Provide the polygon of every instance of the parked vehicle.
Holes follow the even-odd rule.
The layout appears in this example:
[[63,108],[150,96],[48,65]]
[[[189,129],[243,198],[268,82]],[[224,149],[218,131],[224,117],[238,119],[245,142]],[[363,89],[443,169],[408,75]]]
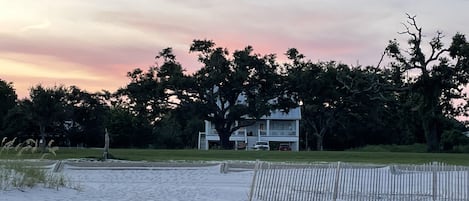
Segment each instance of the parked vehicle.
[[277,150],[282,151],[291,151],[291,148],[289,144],[283,143],[279,145],[279,149]]
[[253,149],[256,150],[270,150],[269,142],[265,141],[257,141],[254,146]]

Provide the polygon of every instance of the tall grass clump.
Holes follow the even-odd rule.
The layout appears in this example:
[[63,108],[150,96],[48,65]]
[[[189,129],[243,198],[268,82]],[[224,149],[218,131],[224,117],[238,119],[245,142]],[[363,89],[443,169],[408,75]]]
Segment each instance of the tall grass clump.
[[[68,183],[66,178],[61,174],[52,172],[52,171],[27,163],[21,159],[22,155],[27,153],[32,154],[36,154],[38,151],[38,140],[29,139],[23,142],[17,143],[17,137],[9,141],[7,138],[3,138],[0,144],[0,190],[20,189],[31,188],[42,185],[44,187],[57,189],[61,187],[66,187]],[[53,141],[52,139],[47,145],[46,149],[47,151],[38,155],[40,159],[42,159],[50,155],[56,155],[57,147],[52,147]],[[11,155],[15,155],[15,159],[11,159]]]

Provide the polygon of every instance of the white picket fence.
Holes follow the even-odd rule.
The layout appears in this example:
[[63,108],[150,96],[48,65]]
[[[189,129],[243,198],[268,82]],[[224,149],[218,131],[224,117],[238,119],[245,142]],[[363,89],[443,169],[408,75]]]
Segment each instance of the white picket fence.
[[422,165],[369,165],[346,163],[292,164],[286,164],[262,162],[256,162],[250,194],[249,201],[309,201],[313,200],[322,201],[354,201],[373,200],[382,201],[386,200],[411,201],[469,201],[469,168],[464,166],[454,166],[436,162]]

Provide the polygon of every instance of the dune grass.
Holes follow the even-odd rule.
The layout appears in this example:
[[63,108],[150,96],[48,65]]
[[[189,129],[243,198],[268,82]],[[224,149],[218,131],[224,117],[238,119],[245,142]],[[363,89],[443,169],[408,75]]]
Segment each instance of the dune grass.
[[7,138],[3,138],[0,144],[0,190],[19,189],[31,188],[40,185],[49,188],[57,188],[67,186],[67,180],[63,175],[54,173],[51,172],[36,166],[32,166],[23,160],[23,155],[27,155],[31,157],[42,159],[49,155],[56,155],[57,147],[52,147],[53,140],[49,142],[46,148],[47,152],[38,153],[38,141],[36,140],[29,139],[24,142],[17,142],[15,138],[8,141]]

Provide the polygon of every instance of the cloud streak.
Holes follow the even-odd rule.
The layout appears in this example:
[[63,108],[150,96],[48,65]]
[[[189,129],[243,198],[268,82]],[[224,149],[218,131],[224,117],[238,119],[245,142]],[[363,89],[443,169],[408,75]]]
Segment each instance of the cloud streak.
[[20,31],[23,32],[29,31],[37,29],[45,29],[51,26],[51,24],[49,20],[46,20],[38,24],[29,25],[21,28]]

